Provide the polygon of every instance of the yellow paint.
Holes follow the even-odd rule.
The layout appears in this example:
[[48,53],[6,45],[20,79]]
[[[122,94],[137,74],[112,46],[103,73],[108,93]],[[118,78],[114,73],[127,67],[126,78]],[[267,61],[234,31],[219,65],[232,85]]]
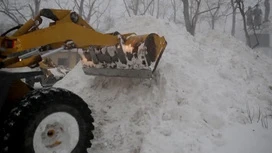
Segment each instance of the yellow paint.
[[[0,37],[0,47],[3,47],[3,40],[5,39],[16,40],[14,48],[10,49],[0,50],[0,61],[2,66],[10,68],[29,66],[37,64],[42,60],[39,54],[26,59],[19,59],[17,53],[25,51],[39,48],[44,46],[48,46],[53,49],[58,48],[65,44],[68,41],[73,41],[76,48],[80,48],[85,49],[91,46],[97,46],[101,47],[112,46],[119,46],[120,41],[118,37],[113,35],[113,33],[104,34],[96,31],[84,20],[78,15],[79,19],[77,23],[72,22],[70,16],[71,11],[69,10],[51,9],[47,11],[54,16],[58,18],[58,20],[54,22],[50,23],[48,27],[41,29],[37,28],[42,22],[41,14],[29,20],[19,29],[10,37]],[[122,34],[122,37],[126,40],[124,45],[127,46],[128,50],[131,50],[137,46],[138,47],[140,43],[144,43],[148,35],[137,35],[134,33],[128,33],[126,34]],[[164,37],[160,37],[157,35],[153,35],[156,47],[155,55],[157,60],[163,51],[166,46],[166,42]],[[25,88],[24,92],[28,91],[25,85],[21,85],[22,83],[20,82],[15,85],[18,89]]]

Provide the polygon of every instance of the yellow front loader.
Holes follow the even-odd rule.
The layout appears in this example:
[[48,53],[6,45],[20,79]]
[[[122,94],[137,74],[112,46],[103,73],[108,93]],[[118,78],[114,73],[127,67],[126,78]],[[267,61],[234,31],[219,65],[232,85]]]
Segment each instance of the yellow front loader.
[[[138,35],[134,33],[122,34],[115,32],[103,34],[95,30],[75,12],[69,10],[43,9],[37,16],[29,20],[25,24],[14,27],[2,34],[0,38],[0,118],[0,152],[36,153],[61,152],[86,153],[91,144],[90,140],[94,137],[92,131],[94,128],[91,113],[86,103],[78,96],[69,91],[58,88],[45,88],[34,90],[28,85],[21,81],[22,79],[39,75],[43,75],[42,71],[26,71],[14,72],[13,68],[27,67],[34,68],[39,67],[43,70],[47,68],[43,60],[48,56],[63,50],[76,49],[80,50],[80,53],[84,74],[101,76],[151,78],[159,62],[167,43],[165,39],[154,33],[143,35]],[[44,18],[50,19],[51,21],[48,27],[41,27]]]

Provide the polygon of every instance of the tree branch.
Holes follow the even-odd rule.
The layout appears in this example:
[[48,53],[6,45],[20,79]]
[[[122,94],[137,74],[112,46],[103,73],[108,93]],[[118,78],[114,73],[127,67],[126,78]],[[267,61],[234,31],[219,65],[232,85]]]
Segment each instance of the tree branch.
[[101,13],[98,15],[97,16],[97,17],[95,21],[91,23],[93,24],[99,20],[104,13],[105,13],[109,6],[110,2],[109,0],[108,3],[104,10],[101,12],[97,11],[96,15],[97,13]]
[[131,15],[128,8],[127,3],[126,4],[125,0],[123,0],[123,1],[125,5],[126,10],[129,16],[130,18],[131,16]]
[[144,11],[141,15],[145,15],[145,14],[150,6],[154,1],[155,0],[150,1],[150,2]]
[[34,16],[34,11],[31,5],[29,3],[29,8],[31,12],[32,16]]
[[200,15],[207,12],[218,8],[219,7],[214,7],[214,8],[203,11],[198,13],[197,15]]

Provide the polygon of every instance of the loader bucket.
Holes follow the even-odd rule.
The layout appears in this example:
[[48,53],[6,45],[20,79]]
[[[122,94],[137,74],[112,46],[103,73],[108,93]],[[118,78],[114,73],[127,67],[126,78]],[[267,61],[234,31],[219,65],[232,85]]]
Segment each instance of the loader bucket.
[[165,38],[153,33],[145,35],[139,35],[131,34],[119,35],[120,41],[116,46],[109,46],[105,47],[97,46],[92,46],[83,52],[82,56],[83,70],[85,74],[92,75],[106,76],[119,77],[126,77],[147,78],[151,78],[153,73],[156,69],[162,55],[167,44]]

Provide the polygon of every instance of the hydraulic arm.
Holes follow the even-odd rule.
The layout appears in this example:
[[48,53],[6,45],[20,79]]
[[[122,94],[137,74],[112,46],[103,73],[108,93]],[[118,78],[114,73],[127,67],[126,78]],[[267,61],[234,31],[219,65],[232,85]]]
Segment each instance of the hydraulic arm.
[[[2,68],[6,67],[9,68],[29,66],[38,66],[38,64],[42,59],[44,57],[58,51],[75,48],[83,50],[81,56],[84,67],[83,69],[86,74],[97,75],[116,76],[139,77],[151,77],[167,44],[164,38],[159,36],[156,34],[136,35],[135,33],[121,34],[117,32],[105,34],[96,31],[84,20],[76,13],[69,10],[44,9],[35,17],[27,21],[24,25],[15,27],[16,31],[10,36],[3,34],[0,38],[0,67]],[[42,17],[44,17],[52,20],[48,27],[41,28],[40,26],[43,20]]]

